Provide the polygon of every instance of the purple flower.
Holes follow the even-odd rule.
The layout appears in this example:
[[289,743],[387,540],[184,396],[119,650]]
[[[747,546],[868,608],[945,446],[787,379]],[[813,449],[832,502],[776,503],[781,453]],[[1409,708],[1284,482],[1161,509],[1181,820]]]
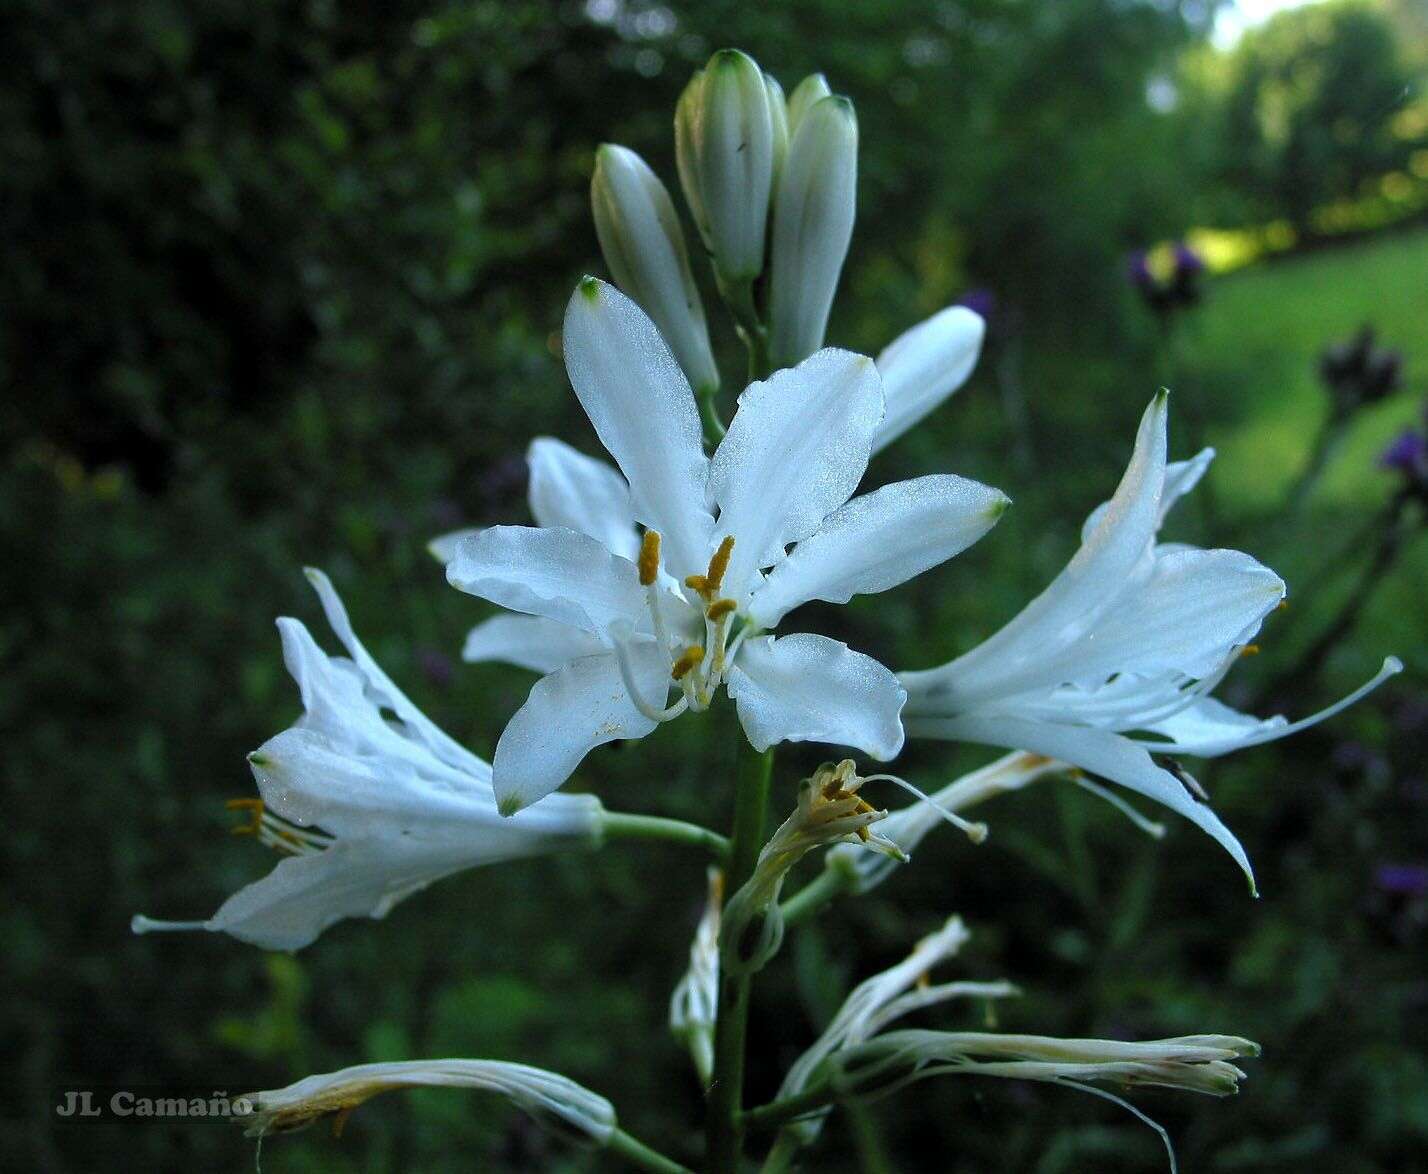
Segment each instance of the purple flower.
[[1382,864],[1376,868],[1374,876],[1375,886],[1382,891],[1396,895],[1411,896],[1421,896],[1428,892],[1428,866],[1417,864]]
[[1413,429],[1406,429],[1385,448],[1378,459],[1382,468],[1396,470],[1409,476],[1421,476],[1428,472],[1428,439],[1422,434]]
[[1139,289],[1144,290],[1154,288],[1157,284],[1148,264],[1148,254],[1143,250],[1135,250],[1128,255],[1126,263],[1126,272],[1128,281]]
[[1183,240],[1176,244],[1174,253],[1177,274],[1183,276],[1194,276],[1203,272],[1205,268],[1205,263],[1202,257]]
[[997,300],[995,295],[990,289],[983,287],[978,287],[967,291],[956,303],[972,310],[985,320],[990,321],[997,307]]

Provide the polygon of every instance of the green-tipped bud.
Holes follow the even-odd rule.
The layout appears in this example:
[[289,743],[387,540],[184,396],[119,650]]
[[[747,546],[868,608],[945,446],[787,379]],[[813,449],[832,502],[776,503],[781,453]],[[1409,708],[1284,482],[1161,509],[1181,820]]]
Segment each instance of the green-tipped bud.
[[810,75],[802,80],[793,92],[788,101],[787,108],[788,131],[791,137],[796,132],[801,121],[814,104],[824,98],[831,96],[832,92],[824,76],[820,73]]
[[692,213],[722,281],[732,286],[752,282],[762,271],[775,159],[775,131],[770,88],[757,64],[744,53],[724,49],[713,56],[704,70],[695,74],[678,103],[675,121],[677,158],[681,183]]
[[776,191],[783,166],[786,160],[790,133],[787,102],[781,84],[771,74],[764,74],[764,80],[767,91],[773,134],[773,164],[772,191]]
[[593,218],[602,252],[616,282],[654,321],[696,390],[716,389],[719,382],[700,296],[693,279],[681,226],[667,189],[651,169],[633,150],[607,143],[598,149],[591,188]]
[[770,356],[775,367],[792,367],[822,347],[828,317],[851,237],[855,217],[858,131],[852,104],[842,97],[824,97],[813,103],[796,123],[775,200],[770,293]]

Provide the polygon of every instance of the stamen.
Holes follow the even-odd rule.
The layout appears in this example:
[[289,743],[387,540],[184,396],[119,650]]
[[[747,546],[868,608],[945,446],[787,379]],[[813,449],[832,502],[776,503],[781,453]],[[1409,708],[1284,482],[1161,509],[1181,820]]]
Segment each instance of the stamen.
[[260,797],[230,799],[224,803],[227,810],[238,810],[248,812],[249,822],[229,829],[231,835],[258,835],[263,824],[264,816],[264,802]]
[[888,781],[906,790],[922,802],[934,809],[945,821],[964,832],[972,843],[979,844],[985,840],[988,833],[987,824],[980,822],[970,822],[959,816],[902,778],[888,774],[879,774],[865,777],[863,782]]
[[672,706],[662,709],[653,706],[641,694],[635,681],[628,646],[624,641],[615,641],[615,650],[621,679],[632,702],[640,713],[648,719],[656,723],[663,723],[684,712],[689,706],[688,697],[682,698]]
[[1261,651],[1261,647],[1257,644],[1250,643],[1241,647],[1238,654],[1242,657],[1249,657],[1259,655]]
[[733,599],[723,598],[711,603],[706,612],[707,619],[716,623],[736,610],[738,604]]
[[705,654],[704,648],[699,645],[692,645],[685,650],[675,662],[671,670],[671,678],[677,682],[703,661]]
[[643,536],[638,559],[639,582],[648,587],[656,582],[660,560],[661,536],[659,532],[654,530],[646,530]]
[[735,540],[733,535],[728,535],[722,541],[719,547],[711,559],[707,574],[707,588],[711,594],[717,592],[722,584],[722,580],[728,566]]
[[709,590],[708,582],[706,576],[697,574],[693,574],[686,577],[684,581],[685,586],[693,590],[702,596],[707,594]]

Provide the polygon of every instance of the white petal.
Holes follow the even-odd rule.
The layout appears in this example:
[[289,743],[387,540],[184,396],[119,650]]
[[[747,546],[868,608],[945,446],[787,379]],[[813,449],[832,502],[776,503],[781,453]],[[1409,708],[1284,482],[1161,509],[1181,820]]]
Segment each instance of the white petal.
[[557,439],[542,436],[531,443],[527,456],[530,473],[528,497],[532,515],[540,527],[567,528],[592,536],[617,555],[634,561],[641,543],[635,529],[628,485],[615,469],[604,462],[584,455]]
[[1153,674],[1172,670],[1195,679],[1216,672],[1234,647],[1248,643],[1266,615],[1284,599],[1285,586],[1278,576],[1249,555],[1229,550],[1182,549],[1159,554],[1147,580],[1125,592],[1097,623],[1093,639],[1079,643],[1062,658],[1051,656],[1043,664],[1043,672],[1061,682],[1098,684],[1114,673]]
[[713,523],[705,502],[708,462],[702,448],[702,430],[693,394],[685,376],[656,327],[633,301],[605,282],[585,277],[568,304],[563,338],[566,366],[575,391],[600,438],[628,480],[635,520],[661,533],[668,566],[678,578],[705,570]]
[[899,336],[878,355],[877,362],[886,400],[886,413],[873,441],[873,453],[881,450],[925,417],[965,383],[975,367],[985,334],[984,319],[967,307],[951,305]]
[[888,485],[872,493],[856,497],[832,513],[817,531],[799,543],[754,592],[749,614],[763,627],[772,628],[792,608],[813,598],[843,604],[856,594],[871,594],[892,588],[961,552],[987,532],[1004,511],[1010,500],[998,490],[955,475],[933,475]]
[[[1175,739],[1163,748],[1168,752],[1211,757],[1286,737],[1326,720],[1354,704],[1404,668],[1398,657],[1389,656],[1374,677],[1336,702],[1309,716],[1290,723],[1281,716],[1258,720],[1208,700],[1198,702],[1193,712],[1153,725],[1152,729]],[[1141,744],[1156,750],[1157,744],[1148,741]]]
[[[493,787],[502,813],[518,811],[558,789],[593,748],[613,740],[641,738],[653,730],[655,724],[639,712],[624,687],[615,655],[610,653],[578,659],[537,682],[524,705],[517,711],[500,737],[494,758]],[[650,704],[663,704],[669,682],[669,660],[652,642],[631,648],[636,684]]]
[[1241,844],[1208,806],[1196,800],[1175,776],[1155,764],[1147,752],[1123,736],[1103,730],[990,716],[946,719],[907,719],[908,733],[914,737],[934,737],[1028,751],[1070,763],[1152,799],[1186,817],[1221,844],[1241,868],[1254,892],[1253,872]]
[[381,838],[340,840],[320,852],[283,859],[269,874],[232,895],[202,927],[272,950],[296,950],[306,946],[336,921],[351,917],[383,918],[400,901],[450,874],[506,857],[487,855],[486,846],[450,835],[433,841],[410,838]]
[[1066,567],[1046,589],[996,634],[952,663],[927,671],[901,674],[909,693],[909,712],[946,712],[946,704],[956,698],[955,711],[962,711],[970,702],[1061,683],[1054,675],[1049,680],[1041,670],[1047,659],[1092,631],[1131,581],[1150,574],[1152,543],[1158,521],[1166,458],[1166,395],[1157,395],[1142,418],[1134,451],[1119,486],[1101,520]]
[[872,435],[882,414],[882,394],[876,370],[870,358],[827,347],[792,369],[778,371],[766,381],[753,383],[740,395],[738,410],[710,465],[710,493],[720,510],[718,531],[736,538],[726,582],[731,595],[751,588],[753,572],[781,559],[785,545],[807,537],[852,494],[866,467]]
[[476,536],[482,532],[483,527],[469,527],[448,532],[433,538],[427,543],[427,551],[442,565],[448,564],[454,556],[458,545],[463,539]]
[[854,747],[881,761],[893,758],[904,741],[899,715],[906,696],[891,672],[872,658],[849,649],[841,642],[810,634],[797,634],[777,639],[765,637],[748,640],[741,646],[728,678],[728,692],[736,701],[739,718],[751,744],[760,752],[781,741],[814,741]]
[[318,569],[305,567],[305,574],[317,594],[329,624],[364,679],[368,694],[399,718],[405,735],[425,745],[434,756],[464,778],[489,778],[489,765],[439,728],[404,694],[380,667],[356,635],[345,607],[328,577]]
[[448,581],[456,588],[511,609],[545,617],[596,635],[608,632],[613,624],[637,622],[646,613],[645,596],[634,564],[611,553],[604,545],[587,535],[571,530],[498,525],[462,543],[447,570]]
[[601,652],[604,648],[599,639],[579,629],[539,616],[506,614],[496,616],[472,628],[468,634],[461,658],[468,663],[501,662],[543,673],[552,672],[572,660]]
[[[1213,448],[1207,447],[1188,460],[1168,463],[1165,471],[1157,529],[1163,525],[1169,513],[1179,500],[1196,487],[1208,470],[1216,454]],[[1087,517],[1082,530],[1082,541],[1086,539],[1099,523],[1111,503],[1103,502]]]

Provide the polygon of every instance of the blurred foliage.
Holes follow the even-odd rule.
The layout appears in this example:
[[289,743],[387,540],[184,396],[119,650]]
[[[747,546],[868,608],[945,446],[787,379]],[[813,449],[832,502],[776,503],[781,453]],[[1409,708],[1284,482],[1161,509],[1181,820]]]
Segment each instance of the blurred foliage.
[[[1180,231],[1213,199],[1230,206],[1178,113],[1144,100],[1204,34],[1214,6],[1117,0],[708,3],[166,3],[77,5],[17,0],[3,18],[11,66],[0,86],[0,172],[8,242],[0,326],[0,693],[8,793],[5,1047],[14,1102],[0,1144],[35,1168],[246,1166],[252,1145],[225,1126],[60,1125],[48,1107],[68,1081],[248,1091],[363,1060],[463,1054],[525,1060],[561,1071],[611,1097],[631,1130],[685,1157],[696,1143],[701,1099],[663,1022],[702,896],[702,860],[656,845],[455,877],[377,922],[344,923],[297,957],[271,957],[225,938],[130,938],[128,915],[201,916],[272,861],[228,831],[221,800],[252,788],[242,757],[297,712],[270,623],[275,614],[317,615],[296,568],[315,562],[332,572],[374,654],[444,726],[485,754],[530,682],[523,673],[451,663],[480,607],[447,588],[422,543],[456,523],[524,520],[522,446],[541,431],[596,449],[560,370],[555,325],[577,275],[600,268],[584,193],[596,144],[624,141],[672,179],[671,107],[692,68],[725,42],[746,47],[788,84],[818,68],[857,103],[862,135],[859,225],[831,338],[870,351],[971,286],[991,287],[997,306],[983,369],[953,403],[875,463],[872,482],[949,468],[1006,488],[1017,504],[987,541],[917,584],[846,609],[809,608],[808,624],[897,664],[928,665],[982,638],[1040,587],[1073,549],[1081,516],[1113,486],[1142,404],[1158,381],[1176,387],[1176,452],[1208,438],[1225,450],[1208,499],[1177,522],[1183,538],[1241,544],[1287,574],[1296,602],[1228,691],[1243,702],[1286,668],[1343,596],[1355,532],[1392,487],[1371,465],[1376,446],[1413,412],[1428,380],[1424,233],[1255,268],[1218,283],[1169,346],[1122,282],[1123,250]],[[1424,951],[1428,899],[1379,884],[1383,866],[1427,860],[1421,538],[1372,598],[1352,642],[1282,702],[1305,713],[1398,650],[1415,670],[1331,726],[1203,772],[1259,867],[1264,900],[1248,902],[1231,866],[1182,825],[1156,846],[1079,792],[1027,791],[991,809],[993,839],[976,851],[945,836],[886,887],[799,932],[758,989],[749,1092],[762,1098],[845,990],[955,909],[975,930],[962,973],[1021,982],[1028,997],[1000,1010],[1005,1027],[1072,1034],[1244,1031],[1267,1045],[1237,1103],[1136,1098],[1171,1128],[1187,1167],[1205,1170],[1411,1171],[1428,1143]],[[1157,1169],[1157,1140],[1129,1117],[1068,1091],[943,1083],[871,1111],[889,1154],[918,1168],[1063,1171]],[[457,1093],[374,1101],[336,1142],[320,1133],[268,1143],[267,1169],[595,1169],[602,1161],[552,1144],[506,1108]],[[734,726],[718,713],[591,756],[579,779],[613,804],[725,824]],[[1319,348],[1371,319],[1407,357],[1406,392],[1364,414],[1303,516],[1274,517],[1325,407],[1311,374]],[[901,767],[928,786],[980,759],[916,744]],[[857,1138],[837,1125],[817,1153],[817,1169],[859,1169]],[[1410,5],[1395,14],[1404,63],[1424,61]],[[1273,218],[1295,215],[1262,173],[1245,179]],[[782,757],[786,782],[820,758],[809,748]]]

